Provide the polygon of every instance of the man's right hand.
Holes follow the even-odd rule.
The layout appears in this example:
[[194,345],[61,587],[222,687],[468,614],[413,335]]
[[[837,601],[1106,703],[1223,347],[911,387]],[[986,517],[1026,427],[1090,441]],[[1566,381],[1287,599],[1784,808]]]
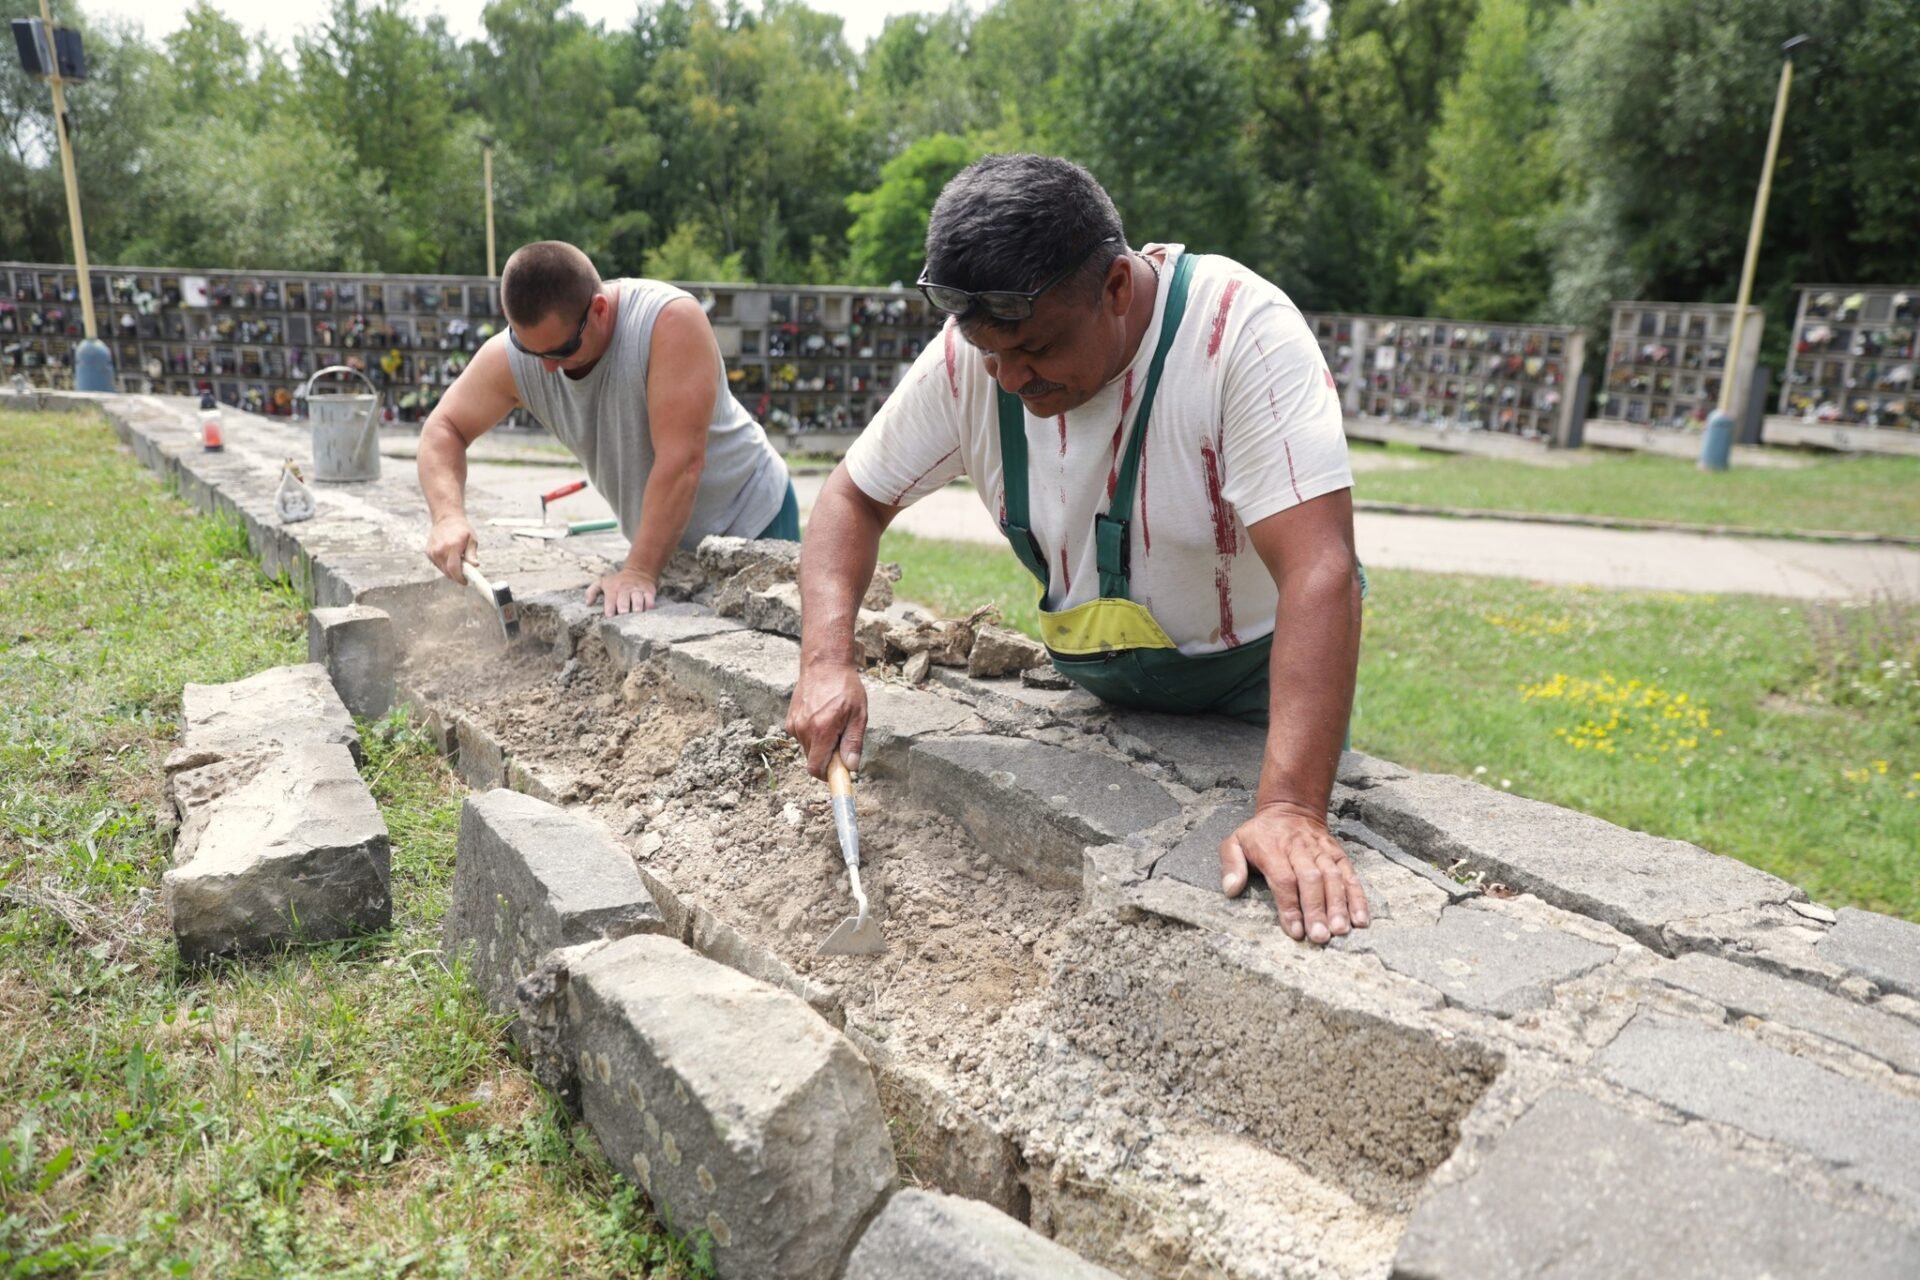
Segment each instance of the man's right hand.
[[463,514],[452,514],[435,521],[429,533],[426,549],[427,557],[439,571],[456,583],[464,585],[466,580],[462,564],[470,563],[478,564],[477,543],[473,529]]
[[858,771],[867,718],[867,695],[857,669],[851,662],[802,662],[786,723],[787,731],[800,742],[811,775],[824,779],[828,762],[837,746],[849,771]]

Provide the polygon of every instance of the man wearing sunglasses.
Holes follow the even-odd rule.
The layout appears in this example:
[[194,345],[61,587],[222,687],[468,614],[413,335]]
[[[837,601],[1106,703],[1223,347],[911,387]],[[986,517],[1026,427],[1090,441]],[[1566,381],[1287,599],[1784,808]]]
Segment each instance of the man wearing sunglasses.
[[987,156],[949,182],[932,210],[921,291],[949,320],[826,484],[815,505],[801,562],[804,641],[788,722],[818,776],[836,747],[856,769],[868,714],[852,627],[881,533],[901,508],[965,475],[1039,586],[1042,634],[1058,671],[1111,702],[1161,711],[1221,713],[1267,725],[1266,752],[1253,812],[1220,847],[1223,891],[1237,896],[1257,868],[1273,889],[1280,921],[1292,937],[1319,944],[1369,922],[1365,893],[1325,818],[1353,698],[1364,582],[1353,548],[1349,465],[1338,394],[1310,329],[1281,290],[1232,261],[1162,244],[1131,250],[1114,204],[1086,170],[1056,157]]
[[623,565],[587,588],[586,603],[604,602],[606,616],[652,608],[660,575],[677,547],[691,547],[708,534],[799,539],[798,506],[783,460],[728,386],[722,356],[705,313],[693,296],[662,282],[640,279],[602,280],[586,255],[570,244],[548,240],[521,247],[506,262],[499,287],[509,329],[485,342],[422,426],[417,469],[432,519],[426,555],[447,577],[464,582],[463,562],[478,563],[476,538],[463,510],[467,447],[516,408],[524,408],[573,452],[614,510],[630,546]]

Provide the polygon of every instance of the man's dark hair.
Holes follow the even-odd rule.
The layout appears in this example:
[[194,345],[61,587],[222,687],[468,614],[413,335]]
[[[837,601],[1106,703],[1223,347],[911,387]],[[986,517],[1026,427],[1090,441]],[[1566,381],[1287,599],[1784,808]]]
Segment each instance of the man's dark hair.
[[512,254],[502,270],[500,289],[501,304],[508,321],[522,328],[538,325],[556,313],[572,320],[585,310],[592,296],[602,287],[600,278],[590,259],[577,247],[562,241],[540,241],[525,245]]
[[[1096,300],[1113,260],[1128,249],[1121,218],[1108,194],[1087,169],[1059,157],[1030,154],[987,155],[960,172],[943,189],[933,209],[926,242],[926,278],[939,284],[966,290],[1031,291],[1090,252],[1080,270],[1060,287],[1076,290],[1087,303]],[[995,319],[976,305],[959,318],[963,326],[980,323],[1011,330],[1020,323]]]

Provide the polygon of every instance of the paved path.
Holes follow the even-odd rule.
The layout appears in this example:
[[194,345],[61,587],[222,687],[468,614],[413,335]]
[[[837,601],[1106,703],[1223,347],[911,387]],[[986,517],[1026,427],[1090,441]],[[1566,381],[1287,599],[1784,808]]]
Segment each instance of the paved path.
[[[1903,600],[1920,600],[1920,548],[1836,545],[1800,541],[1574,527],[1521,521],[1464,519],[1357,512],[1356,536],[1363,561],[1373,567],[1518,578],[1567,585],[1705,593],[1742,593],[1822,600],[1866,599],[1889,594]],[[902,512],[895,528],[925,537],[1005,545],[972,488],[956,484]],[[538,495],[578,474],[578,468],[475,463],[470,466],[470,484],[524,504],[527,516],[539,515]],[[554,519],[581,520],[609,514],[604,499],[590,490],[555,504]],[[825,477],[797,476],[795,483],[803,514],[809,511]]]

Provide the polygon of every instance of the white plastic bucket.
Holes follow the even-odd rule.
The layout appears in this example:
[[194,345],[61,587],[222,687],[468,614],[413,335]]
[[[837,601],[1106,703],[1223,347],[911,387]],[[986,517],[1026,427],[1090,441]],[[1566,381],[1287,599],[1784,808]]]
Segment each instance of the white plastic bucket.
[[[301,391],[308,405],[313,453],[313,480],[325,482],[360,482],[376,480],[381,475],[378,442],[379,398],[371,382],[359,371],[343,365],[318,370]],[[358,378],[368,386],[367,393],[313,395],[313,386],[326,376],[344,373]]]

